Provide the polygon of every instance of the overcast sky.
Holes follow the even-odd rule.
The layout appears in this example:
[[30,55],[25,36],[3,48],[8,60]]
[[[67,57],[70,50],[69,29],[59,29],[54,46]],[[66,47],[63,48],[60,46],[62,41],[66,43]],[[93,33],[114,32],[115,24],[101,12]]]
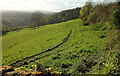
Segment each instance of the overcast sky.
[[[0,10],[44,10],[57,12],[67,9],[69,9],[83,6],[87,0],[0,0]],[[94,0],[93,1],[102,1],[104,0]],[[92,1],[92,0],[91,0],[88,1]]]

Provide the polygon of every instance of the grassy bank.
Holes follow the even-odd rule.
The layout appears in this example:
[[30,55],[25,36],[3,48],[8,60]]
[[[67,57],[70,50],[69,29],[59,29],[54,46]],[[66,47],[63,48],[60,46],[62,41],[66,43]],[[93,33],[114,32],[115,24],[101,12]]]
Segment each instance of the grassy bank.
[[82,26],[82,21],[79,19],[76,19],[56,24],[41,26],[40,28],[36,29],[29,29],[29,28],[17,31],[11,32],[10,32],[6,35],[3,36],[3,44],[2,49],[3,47],[2,56],[2,64],[5,65],[9,65],[17,61],[22,59],[36,54],[52,48],[62,42],[64,38],[66,38],[70,31],[71,29],[72,31],[72,32],[67,42],[63,44],[59,47],[54,50],[47,52],[35,57],[28,60],[22,61],[26,64],[22,65],[22,67],[30,68],[32,65],[36,64],[37,61],[41,62],[43,67],[51,67],[55,69],[53,70],[56,70],[68,73],[75,73],[80,72],[84,73],[88,71],[95,65],[94,61],[100,57],[107,51],[106,49],[106,45],[108,34],[108,32],[111,30],[106,29],[106,27],[104,23],[91,25],[87,26]]

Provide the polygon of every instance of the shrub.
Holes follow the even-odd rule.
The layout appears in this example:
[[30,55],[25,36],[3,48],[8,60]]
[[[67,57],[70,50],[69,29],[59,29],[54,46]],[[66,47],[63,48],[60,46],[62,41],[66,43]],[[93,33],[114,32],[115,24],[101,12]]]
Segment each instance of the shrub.
[[90,2],[86,2],[86,4],[82,7],[80,11],[80,15],[85,16],[85,15],[89,15],[90,11],[90,10],[92,7],[92,3]]
[[[8,34],[6,33],[10,31],[10,30],[7,26],[3,25],[2,26],[2,35]],[[1,30],[0,29],[0,31],[1,31]]]
[[34,28],[36,26],[33,24],[28,25],[29,28]]
[[106,44],[106,49],[112,50],[111,49],[118,43],[116,42],[120,42],[118,41],[119,39],[119,31],[118,30],[114,30],[114,29],[110,31],[108,35],[108,40]]
[[91,21],[95,23],[98,16],[98,13],[94,12],[90,13],[90,14],[88,18],[88,21]]
[[118,10],[117,8],[114,12],[113,10],[113,13],[111,14],[110,23],[113,27],[113,28],[118,29],[120,29],[120,8]]

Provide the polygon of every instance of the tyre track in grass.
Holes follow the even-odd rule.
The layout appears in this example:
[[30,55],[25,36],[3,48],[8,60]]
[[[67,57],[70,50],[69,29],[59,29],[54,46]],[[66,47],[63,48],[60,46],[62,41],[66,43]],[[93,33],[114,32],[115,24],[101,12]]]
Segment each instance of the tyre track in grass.
[[[63,39],[63,42],[62,42],[56,46],[52,48],[42,52],[28,57],[22,59],[17,61],[16,62],[9,65],[10,66],[16,66],[17,64],[21,64],[18,66],[21,66],[25,64],[21,62],[25,61],[23,60],[28,60],[32,58],[34,58],[34,57],[47,52],[54,50],[60,46],[68,41],[68,39],[70,36],[72,32],[72,30],[70,30],[70,31],[66,38]],[[44,56],[40,58],[46,57]]]

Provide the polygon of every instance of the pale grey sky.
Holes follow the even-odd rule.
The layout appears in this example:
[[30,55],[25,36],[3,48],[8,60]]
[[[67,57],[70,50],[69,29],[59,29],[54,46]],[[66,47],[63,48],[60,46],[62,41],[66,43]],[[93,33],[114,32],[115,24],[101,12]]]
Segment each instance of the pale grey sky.
[[[74,8],[83,6],[84,5],[86,1],[89,1],[87,0],[0,0],[0,10],[42,10],[53,11],[57,12],[62,10]],[[88,0],[91,1],[95,1],[93,2],[101,1],[101,2],[104,0]]]

